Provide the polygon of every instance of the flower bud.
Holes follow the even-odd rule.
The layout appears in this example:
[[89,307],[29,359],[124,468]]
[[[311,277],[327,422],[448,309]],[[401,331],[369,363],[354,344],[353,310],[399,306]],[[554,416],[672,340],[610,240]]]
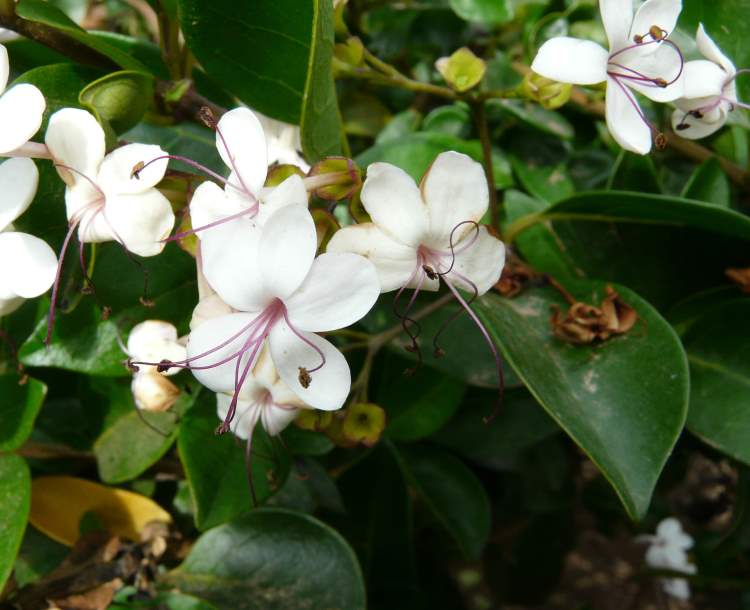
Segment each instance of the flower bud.
[[301,169],[295,165],[291,164],[281,164],[272,166],[268,171],[264,187],[274,187],[279,185],[292,175],[296,174],[303,178],[305,175]]
[[480,83],[486,71],[486,65],[484,61],[476,56],[470,49],[464,47],[454,52],[450,57],[443,57],[438,59],[435,64],[437,69],[451,88],[459,92],[464,92],[471,89]]
[[334,71],[347,71],[356,68],[362,67],[364,63],[364,46],[361,40],[357,37],[350,37],[343,43],[336,44],[334,50]]
[[362,183],[362,172],[352,159],[345,157],[327,157],[312,167],[305,181],[306,188],[319,198],[329,201],[338,201],[349,198],[361,189]]
[[330,425],[333,419],[333,413],[329,411],[323,411],[312,409],[302,409],[294,422],[296,426],[304,430],[317,431],[325,431]]
[[145,370],[135,374],[131,383],[131,388],[135,403],[138,409],[145,411],[162,412],[170,408],[175,402],[180,394],[180,389],[166,377],[156,371],[150,370]]
[[341,431],[345,439],[353,443],[363,444],[368,447],[374,446],[380,439],[386,424],[386,413],[380,406],[370,403],[357,403],[350,406],[346,411],[342,422]]
[[529,99],[537,102],[546,109],[553,110],[562,106],[569,100],[572,89],[572,85],[567,83],[561,83],[544,77],[534,72],[529,72],[524,78],[520,88],[523,95]]
[[318,247],[318,251],[324,252],[328,243],[340,226],[335,217],[328,210],[318,208],[310,210],[315,224],[317,236]]

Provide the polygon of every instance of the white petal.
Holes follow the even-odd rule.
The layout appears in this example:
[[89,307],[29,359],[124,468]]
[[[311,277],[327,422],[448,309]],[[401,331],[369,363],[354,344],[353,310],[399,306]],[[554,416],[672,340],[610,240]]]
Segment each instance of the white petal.
[[684,67],[684,79],[685,81],[683,97],[689,99],[717,96],[721,95],[725,80],[727,76],[723,69],[713,62],[706,60],[694,60],[686,63]]
[[27,209],[33,200],[38,187],[39,173],[33,161],[27,158],[12,158],[0,164],[0,223],[0,232],[4,229]]
[[193,311],[190,323],[190,331],[194,330],[199,326],[208,320],[233,313],[232,308],[222,300],[220,296],[214,293],[201,299],[196,306]]
[[545,77],[559,82],[586,85],[594,84],[602,82],[606,79],[608,52],[599,45],[591,41],[567,37],[556,37],[545,42],[539,50],[531,66],[533,71]]
[[10,70],[8,53],[6,47],[0,44],[0,95],[4,91],[8,81]]
[[[205,181],[195,191],[190,203],[190,216],[193,229],[198,229],[237,214],[248,206],[250,200],[230,197],[216,184],[210,181]],[[195,234],[201,239],[212,229],[205,229]]]
[[[647,37],[650,29],[654,26],[658,27],[669,35],[674,30],[680,13],[682,9],[682,0],[648,0],[639,8],[634,17],[632,27],[630,33],[630,39],[633,40],[636,35],[642,36],[651,41],[651,37]],[[657,45],[652,44],[643,46],[644,51],[649,52],[648,48],[655,48]]]
[[335,410],[342,407],[348,395],[351,385],[351,374],[346,360],[339,350],[326,340],[312,333],[301,333],[304,338],[315,345],[325,356],[325,364],[318,370],[310,373],[311,380],[308,387],[304,388],[299,382],[300,366],[310,371],[320,365],[322,361],[319,353],[290,329],[283,319],[276,323],[270,333],[269,342],[272,357],[281,378],[300,399],[314,408],[325,410]]
[[[256,318],[256,314],[242,313],[235,313],[206,321],[191,333],[188,340],[187,353],[193,375],[203,385],[216,392],[233,392],[235,388],[235,375],[237,367],[237,357],[221,364],[217,364],[237,353],[239,353],[250,336],[250,331],[244,332],[216,351],[210,351],[226,342],[245,328]],[[240,375],[251,355],[251,351],[246,351],[241,355]]]
[[247,108],[237,108],[224,114],[218,124],[218,131],[216,137],[216,145],[223,161],[232,171],[238,173],[241,177],[241,182],[252,194],[257,196],[265,181],[268,167],[266,141],[262,126],[253,112]]
[[36,237],[25,233],[15,232],[0,233],[0,291],[25,298],[37,297],[47,291],[53,284],[57,269],[57,259],[54,252],[47,243]]
[[736,71],[734,64],[720,49],[712,39],[708,35],[702,23],[700,23],[696,35],[696,43],[699,50],[704,57],[722,67],[726,73],[730,76],[734,75]]
[[454,243],[458,242],[459,238],[472,230],[472,224],[457,225],[466,221],[478,222],[488,209],[489,195],[487,180],[482,166],[466,155],[450,151],[438,155],[425,176],[421,189],[427,206],[430,224],[429,241],[439,243],[441,247],[449,246],[451,234],[455,227]]
[[[186,358],[186,348],[177,341],[177,330],[172,324],[158,320],[147,320],[135,326],[128,337],[127,350],[130,357],[137,361],[158,363],[162,360],[181,361]],[[180,368],[173,368],[165,371],[165,375],[173,375],[179,372]],[[147,365],[140,365],[142,369]]]
[[[155,186],[162,180],[167,169],[168,159],[164,158],[149,164],[150,161],[159,157],[164,157],[167,153],[156,145],[136,144],[124,145],[114,150],[105,157],[100,167],[97,182],[102,189],[109,192],[128,194],[142,193]],[[145,168],[138,173],[138,177],[133,176],[134,167],[139,163],[148,164]]]
[[[708,136],[716,132],[725,124],[727,116],[726,112],[720,113],[721,119],[714,121],[709,121],[705,119],[699,119],[693,116],[689,115],[684,111],[680,109],[676,109],[672,115],[672,127],[676,134],[687,139],[700,139]],[[686,128],[682,127],[685,125],[689,126]]]
[[675,100],[683,96],[685,78],[684,69],[681,74],[682,63],[678,53],[672,46],[661,44],[655,52],[649,54],[631,55],[623,61],[630,68],[649,77],[662,79],[670,84],[665,87],[649,84],[642,84],[631,79],[625,80],[626,84],[651,99],[658,102],[667,102]]
[[[91,188],[84,182],[80,182],[75,187],[66,189],[66,208],[70,210],[79,209],[75,217],[76,221],[80,221],[78,227],[78,238],[83,243],[99,243],[116,240],[112,226],[101,207],[91,209],[84,206],[90,199],[87,195]],[[68,213],[69,218],[73,218],[73,214]]]
[[39,129],[41,125],[46,104],[44,97],[38,88],[29,84],[21,84],[13,86],[0,97],[0,153],[9,152],[25,144]]
[[281,407],[271,404],[264,406],[261,411],[261,419],[263,427],[270,436],[276,436],[290,424],[292,423],[299,413],[299,409],[295,408],[287,408]]
[[[473,291],[473,288],[461,279],[458,274],[470,280],[476,287],[480,296],[487,292],[500,278],[505,261],[505,246],[499,239],[489,234],[486,226],[480,226],[477,238],[470,247],[463,249],[458,244],[453,270],[448,277],[454,284],[463,289]],[[473,238],[474,231],[465,238],[464,243]]]
[[646,154],[650,151],[652,141],[651,130],[640,115],[641,111],[633,92],[628,90],[625,86],[610,78],[607,85],[606,102],[606,119],[608,128],[613,138],[625,149],[640,154]]
[[284,207],[271,216],[263,228],[260,246],[260,260],[261,274],[265,290],[269,294],[282,299],[289,297],[300,285],[308,274],[314,258],[317,247],[317,236],[314,221],[306,206],[294,205]]
[[633,5],[632,0],[599,0],[599,4],[602,20],[609,42],[610,50],[614,52],[619,50],[631,43],[629,36],[633,19]]
[[131,389],[136,407],[141,410],[161,412],[170,408],[176,401],[180,394],[179,389],[170,381],[154,370],[147,371],[141,370],[135,374],[131,383]]
[[285,301],[290,322],[299,330],[314,332],[325,332],[350,326],[365,316],[375,303],[380,293],[380,287],[376,269],[372,262],[357,254],[347,253],[325,253],[315,259],[305,280],[289,299]]
[[84,110],[69,108],[65,108],[51,115],[45,137],[45,141],[56,162],[75,169],[78,173],[71,174],[63,169],[57,168],[68,184],[86,180],[79,175],[84,174],[91,179],[95,178],[105,153],[105,135],[100,125],[92,115]]
[[0,297],[0,317],[7,315],[15,311],[24,303],[25,299],[18,297],[10,297],[8,298]]
[[690,587],[688,581],[682,578],[668,578],[661,580],[663,590],[670,596],[682,601],[688,601],[690,598]]
[[668,544],[684,550],[691,548],[693,545],[693,541],[692,537],[685,533],[679,520],[673,517],[668,517],[660,522],[657,527],[656,532],[657,536],[661,538]]
[[289,177],[276,187],[268,190],[264,189],[262,196],[261,194],[262,201],[258,215],[258,221],[262,226],[267,222],[271,215],[283,207],[296,204],[307,207],[308,203],[308,194],[302,178],[295,174]]
[[[235,416],[230,424],[230,428],[233,434],[239,438],[245,440],[251,437],[260,416],[261,406],[253,400],[248,400],[240,397],[237,402]],[[229,411],[232,400],[232,395],[221,393],[217,393],[217,414],[220,420],[224,421]]]
[[143,193],[130,195],[108,196],[104,212],[117,241],[121,242],[130,252],[144,257],[153,256],[160,253],[165,247],[164,239],[171,233],[175,219],[169,200],[156,189],[151,189]]
[[372,223],[363,223],[342,228],[335,232],[327,247],[327,252],[350,252],[364,256],[370,260],[375,266],[379,277],[381,292],[385,293],[405,286],[416,269],[417,261],[416,249],[405,245],[392,239]]
[[393,238],[405,244],[415,247],[419,246],[426,234],[429,224],[427,209],[422,200],[421,193],[411,177],[398,167],[387,163],[378,162],[370,165],[367,169],[367,176],[361,194],[362,203],[376,225]]

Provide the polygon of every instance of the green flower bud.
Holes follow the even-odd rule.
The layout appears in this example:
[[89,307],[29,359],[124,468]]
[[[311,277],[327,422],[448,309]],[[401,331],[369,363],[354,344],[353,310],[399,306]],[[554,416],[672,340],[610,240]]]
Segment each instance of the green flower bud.
[[443,57],[437,60],[435,65],[437,69],[441,74],[448,85],[453,89],[459,92],[464,92],[471,89],[480,83],[486,71],[486,65],[484,61],[476,56],[470,49],[464,47],[454,52],[450,57]]
[[535,101],[546,109],[553,110],[562,106],[569,100],[572,89],[572,85],[567,83],[561,83],[547,78],[533,72],[529,72],[525,77],[520,87],[522,94],[529,99]]

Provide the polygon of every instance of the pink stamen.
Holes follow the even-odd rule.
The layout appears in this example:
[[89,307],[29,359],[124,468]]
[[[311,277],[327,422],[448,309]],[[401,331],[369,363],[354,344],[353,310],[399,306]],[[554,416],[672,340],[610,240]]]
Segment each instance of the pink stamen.
[[162,240],[162,243],[175,241],[197,233],[243,217],[249,214],[251,218],[257,214],[258,208],[257,204],[250,208],[244,209],[237,213],[199,227],[174,234],[171,236]]

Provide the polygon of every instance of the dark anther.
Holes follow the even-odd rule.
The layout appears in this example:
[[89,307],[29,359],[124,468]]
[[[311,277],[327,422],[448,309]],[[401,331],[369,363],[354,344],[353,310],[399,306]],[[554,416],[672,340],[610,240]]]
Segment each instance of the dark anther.
[[111,315],[112,311],[110,307],[105,305],[102,309],[101,314],[101,320],[104,321],[108,320]]
[[438,278],[438,274],[429,266],[427,265],[423,265],[422,269],[430,280],[434,280]]
[[198,118],[208,127],[215,130],[217,126],[217,123],[214,115],[211,109],[207,106],[203,106],[198,113]]
[[147,308],[152,308],[156,305],[155,304],[153,300],[144,296],[140,296],[139,300],[142,305]]
[[700,110],[696,109],[696,110],[689,111],[688,114],[698,119],[702,119],[704,115],[703,114]]
[[165,359],[165,360],[160,361],[156,368],[157,372],[161,373],[166,372],[171,368],[172,368],[173,364],[171,361]]
[[140,179],[140,173],[145,167],[145,163],[142,161],[137,162],[132,169],[131,174],[131,179],[135,178],[136,179]]
[[667,137],[664,133],[660,132],[655,135],[654,141],[656,148],[660,151],[665,149],[667,145]]
[[310,374],[305,367],[298,367],[299,371],[298,379],[301,386],[306,389],[310,386],[312,379]]
[[689,128],[691,126],[683,121],[676,126],[676,130],[679,131],[683,131]]
[[655,78],[653,82],[659,87],[662,88],[666,88],[669,84],[665,79],[661,78]]
[[140,369],[140,367],[136,365],[132,362],[133,361],[129,359],[126,361],[126,365],[129,370],[134,373],[138,372]]
[[444,349],[440,346],[436,346],[434,350],[433,354],[436,359],[442,358],[444,357],[446,353]]
[[663,29],[656,25],[650,26],[649,33],[653,40],[663,40],[666,36],[667,33]]
[[635,36],[634,34],[633,41],[637,44],[642,44],[643,42],[643,36],[636,34]]

